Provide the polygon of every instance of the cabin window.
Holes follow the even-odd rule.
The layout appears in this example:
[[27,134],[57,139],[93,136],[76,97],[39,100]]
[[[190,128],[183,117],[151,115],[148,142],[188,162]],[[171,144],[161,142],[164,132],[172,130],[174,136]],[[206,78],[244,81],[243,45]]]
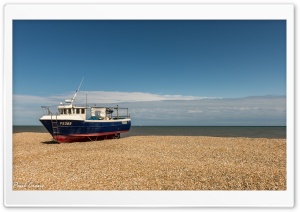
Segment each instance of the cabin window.
[[80,114],[80,109],[76,109],[76,114]]
[[71,109],[64,109],[64,114],[71,114]]
[[85,114],[85,109],[81,109],[81,114]]
[[100,118],[100,113],[102,112],[98,111],[95,111],[95,116],[99,118]]

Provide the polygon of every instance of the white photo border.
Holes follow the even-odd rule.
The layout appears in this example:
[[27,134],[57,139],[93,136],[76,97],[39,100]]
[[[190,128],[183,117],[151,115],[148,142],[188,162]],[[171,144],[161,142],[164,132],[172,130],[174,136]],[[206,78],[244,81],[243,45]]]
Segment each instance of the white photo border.
[[[289,4],[177,4],[107,4],[7,4],[4,8],[4,132],[4,204],[7,207],[293,207],[294,203],[294,6]],[[159,191],[14,191],[12,183],[12,86],[12,52],[12,26],[13,20],[121,20],[119,19],[136,20],[250,20],[286,20],[287,44],[287,65],[286,69],[287,105],[287,190],[283,191]]]

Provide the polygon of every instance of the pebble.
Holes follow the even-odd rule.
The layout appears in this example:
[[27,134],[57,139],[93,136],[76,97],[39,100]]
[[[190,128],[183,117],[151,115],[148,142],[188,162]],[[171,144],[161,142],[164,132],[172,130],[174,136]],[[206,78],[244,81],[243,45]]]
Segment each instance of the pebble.
[[286,139],[281,139],[209,137],[197,136],[133,136],[120,139],[60,144],[51,141],[51,136],[47,133],[24,133],[13,133],[13,190],[286,190]]

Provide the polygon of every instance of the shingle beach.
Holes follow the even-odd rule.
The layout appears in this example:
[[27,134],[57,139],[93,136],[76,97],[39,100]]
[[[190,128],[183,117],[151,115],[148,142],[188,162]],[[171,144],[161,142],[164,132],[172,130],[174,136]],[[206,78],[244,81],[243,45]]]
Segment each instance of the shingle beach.
[[23,133],[13,133],[13,190],[20,190],[286,190],[286,139],[247,138],[190,136],[132,136],[119,139],[61,144],[52,141],[51,135],[47,133]]

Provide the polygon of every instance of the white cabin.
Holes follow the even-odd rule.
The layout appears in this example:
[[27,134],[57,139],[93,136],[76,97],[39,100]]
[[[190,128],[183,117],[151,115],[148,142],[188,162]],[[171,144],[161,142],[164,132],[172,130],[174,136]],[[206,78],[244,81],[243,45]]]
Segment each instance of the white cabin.
[[81,107],[70,105],[62,105],[58,106],[58,115],[65,115],[80,116],[80,118],[84,120],[85,118],[86,120],[86,107]]

